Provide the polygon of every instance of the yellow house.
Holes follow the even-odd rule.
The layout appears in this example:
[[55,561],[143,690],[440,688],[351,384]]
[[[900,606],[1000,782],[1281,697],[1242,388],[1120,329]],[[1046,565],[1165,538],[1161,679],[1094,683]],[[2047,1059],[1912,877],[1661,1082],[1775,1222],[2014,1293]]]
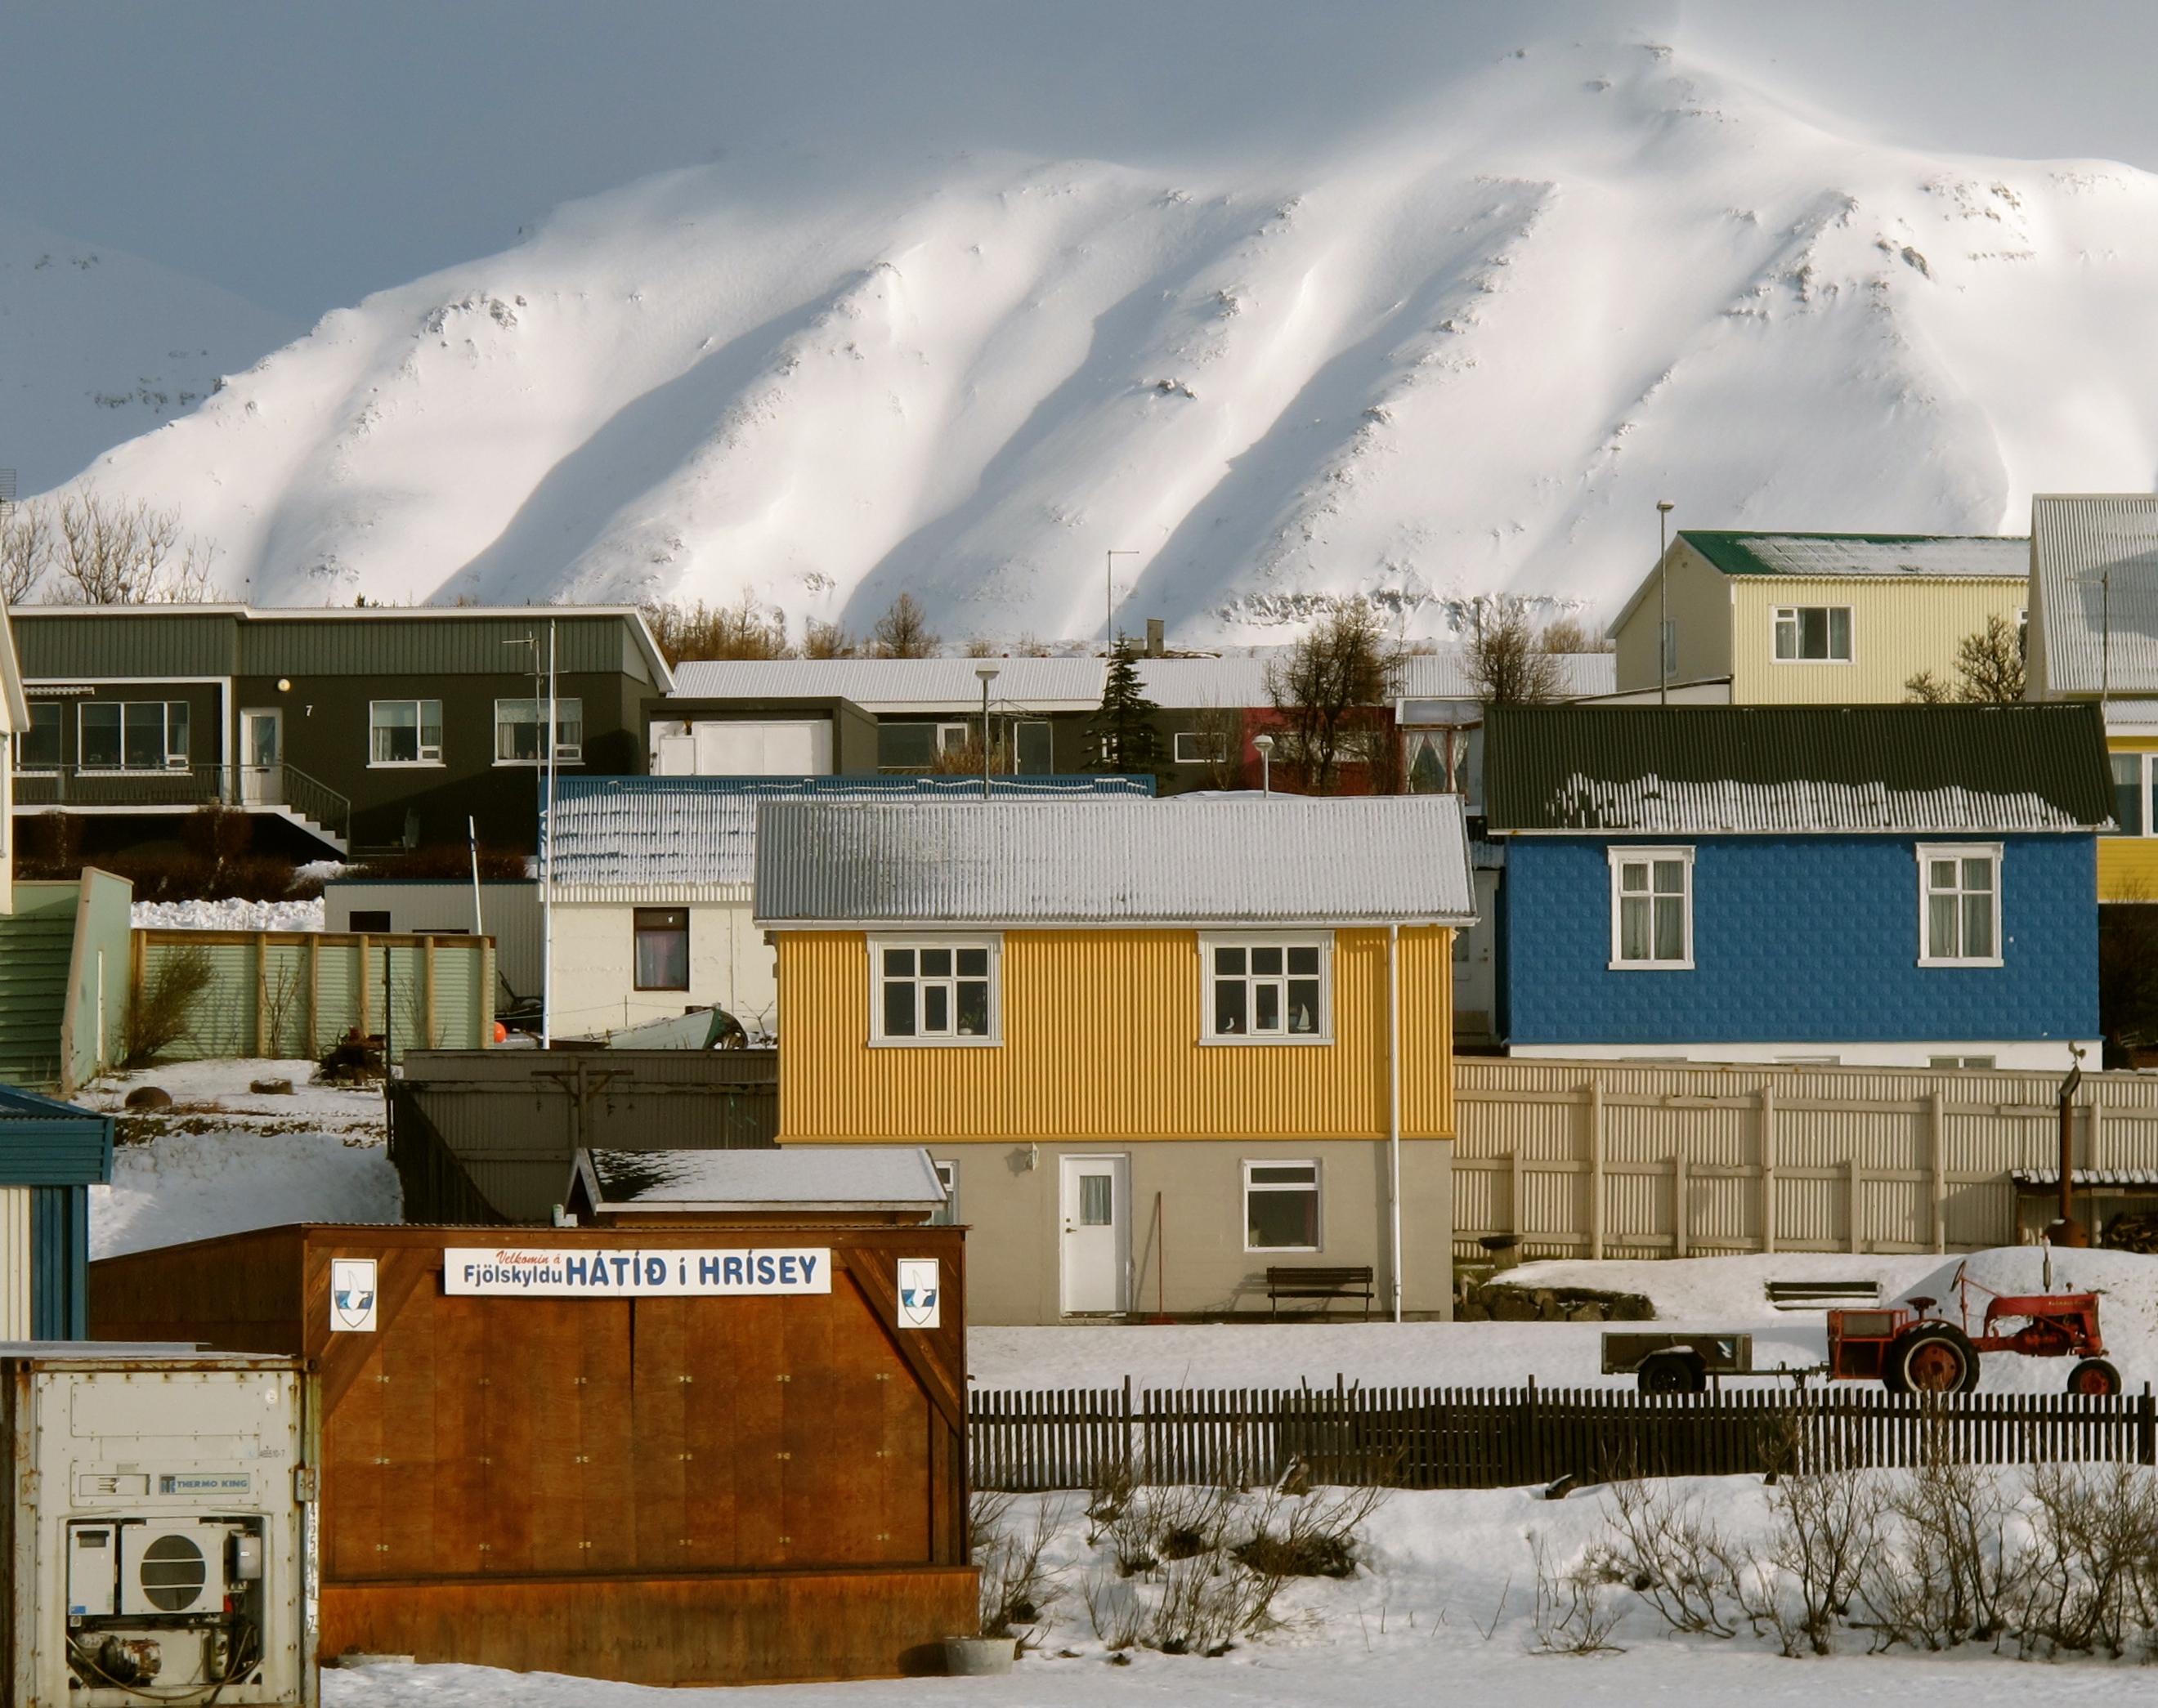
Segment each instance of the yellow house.
[[2098,884],[2100,903],[2158,903],[2158,495],[2135,494],[2038,494],[2033,497],[2030,581],[2032,616],[2026,691],[2027,698],[2099,699],[2103,708],[2114,781],[2115,831],[2099,839]]
[[1687,529],[1680,532],[1612,624],[1619,693],[1655,692],[1660,649],[1667,688],[1686,688],[1686,699],[1714,698],[1740,704],[1892,703],[1910,698],[1906,683],[1922,670],[1953,684],[1957,643],[1997,615],[2019,623],[2027,601],[2030,542],[2017,538],[1763,533]]
[[756,918],[777,946],[781,1143],[926,1145],[953,1194],[947,1214],[968,1225],[969,1318],[989,1325],[1141,1316],[1264,1313],[1283,1290],[1296,1310],[1340,1305],[1296,1297],[1329,1270],[1378,1316],[1444,1317],[1451,1300],[1451,941],[1474,911],[1465,827],[1457,796],[1350,799],[1257,796],[1184,801],[766,802],[758,810]]

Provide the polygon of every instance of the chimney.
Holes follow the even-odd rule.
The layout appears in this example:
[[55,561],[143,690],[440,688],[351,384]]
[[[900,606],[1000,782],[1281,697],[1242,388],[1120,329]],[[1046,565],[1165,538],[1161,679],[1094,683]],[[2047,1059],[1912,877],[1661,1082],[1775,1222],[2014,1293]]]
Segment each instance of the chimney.
[[1149,618],[1146,623],[1146,656],[1158,658],[1164,656],[1164,623],[1162,619]]

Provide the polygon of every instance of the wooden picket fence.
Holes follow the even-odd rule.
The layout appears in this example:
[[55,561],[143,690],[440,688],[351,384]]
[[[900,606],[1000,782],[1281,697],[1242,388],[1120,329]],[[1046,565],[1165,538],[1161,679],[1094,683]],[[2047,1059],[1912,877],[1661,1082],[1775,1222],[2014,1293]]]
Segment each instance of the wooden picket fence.
[[1134,1391],[1128,1381],[1121,1390],[978,1391],[969,1401],[973,1481],[977,1489],[1018,1492],[1097,1486],[1116,1476],[1156,1484],[1272,1483],[1298,1464],[1314,1483],[1433,1489],[1506,1487],[1633,1476],[1759,1474],[1784,1470],[1908,1467],[1936,1457],[1985,1465],[2076,1462],[2158,1463],[2158,1403],[2152,1396],[1990,1394],[1922,1397],[1865,1391],[1753,1389],[1653,1396],[1624,1390],[1331,1388]]

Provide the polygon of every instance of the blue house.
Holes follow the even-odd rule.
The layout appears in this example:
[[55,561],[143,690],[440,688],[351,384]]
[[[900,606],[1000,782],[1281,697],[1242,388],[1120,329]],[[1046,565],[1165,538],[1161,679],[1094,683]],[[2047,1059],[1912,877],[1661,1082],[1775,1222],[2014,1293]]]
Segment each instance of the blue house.
[[2078,1047],[2098,1066],[2096,833],[2110,824],[2112,805],[2102,725],[2092,705],[1499,706],[1489,714],[1484,754],[1489,836],[1506,851],[1498,915],[1497,1035],[1515,1056],[2065,1069]]
[[88,1186],[111,1182],[114,1139],[113,1118],[0,1084],[0,1340],[87,1339]]

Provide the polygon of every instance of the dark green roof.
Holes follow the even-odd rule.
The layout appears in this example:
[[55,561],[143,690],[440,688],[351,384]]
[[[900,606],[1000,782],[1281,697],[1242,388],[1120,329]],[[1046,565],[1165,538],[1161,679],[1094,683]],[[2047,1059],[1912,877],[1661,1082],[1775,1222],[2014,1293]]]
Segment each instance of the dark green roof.
[[2111,823],[2112,792],[2101,718],[2089,703],[1997,705],[1714,706],[1497,706],[1487,712],[1484,762],[1489,824],[1493,833],[1567,830],[1623,831],[1659,834],[1846,831],[1958,834],[2096,829]]
[[1720,572],[1731,575],[2011,576],[2026,574],[2029,540],[2024,537],[1687,529],[1678,534]]

